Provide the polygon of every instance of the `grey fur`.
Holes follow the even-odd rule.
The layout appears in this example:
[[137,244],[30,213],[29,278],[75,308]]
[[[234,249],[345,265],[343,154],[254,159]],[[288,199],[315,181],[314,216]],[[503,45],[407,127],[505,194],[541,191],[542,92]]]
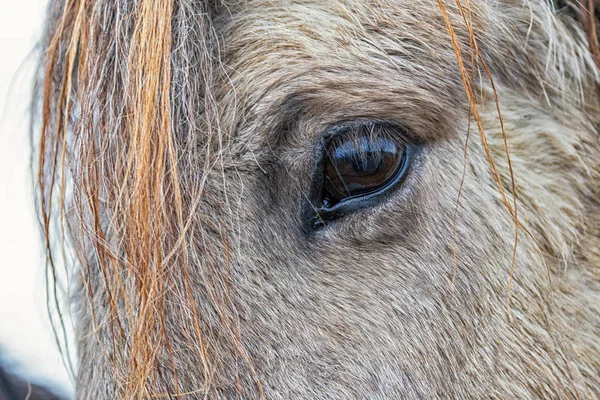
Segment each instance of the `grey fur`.
[[[446,26],[436,1],[255,1],[208,5],[203,1],[175,0],[171,68],[172,124],[179,150],[183,198],[192,218],[188,233],[191,285],[207,347],[210,374],[204,372],[185,299],[183,273],[176,262],[168,269],[173,284],[164,290],[166,330],[175,362],[166,347],[157,349],[162,393],[182,392],[184,398],[254,398],[289,399],[582,398],[600,398],[600,174],[599,106],[595,88],[599,74],[578,21],[541,0],[470,1],[479,48],[493,76],[505,125],[516,184],[521,227],[508,310],[507,299],[515,227],[496,186],[473,120],[465,167],[463,151],[468,129],[469,107]],[[303,213],[314,161],[314,148],[325,128],[361,118],[382,119],[402,125],[423,149],[405,184],[386,201],[340,219],[318,231],[306,232]],[[112,399],[120,395],[124,382],[114,376],[113,362],[127,352],[127,343],[113,342],[108,299],[94,253],[88,252],[89,270],[78,262],[72,267],[82,274],[72,303],[76,311],[78,357],[77,398]],[[97,73],[78,107],[98,113],[108,136],[98,136],[108,147],[119,144],[109,133],[118,131],[126,99],[120,98],[133,26],[133,1],[93,1],[98,16],[98,46],[90,56],[97,58]],[[512,191],[502,134],[491,86],[482,68],[475,75],[486,138],[508,194]],[[446,4],[462,47],[468,54],[469,38],[454,3]],[[62,1],[53,1],[50,14],[59,17]],[[93,288],[94,320],[86,286]],[[466,173],[461,198],[457,198],[464,166]],[[87,221],[85,208],[72,218]],[[173,369],[177,372],[178,389],[172,386]],[[135,286],[127,284],[126,289],[135,298]],[[452,223],[458,200],[456,227]],[[50,17],[49,34],[56,28]]]

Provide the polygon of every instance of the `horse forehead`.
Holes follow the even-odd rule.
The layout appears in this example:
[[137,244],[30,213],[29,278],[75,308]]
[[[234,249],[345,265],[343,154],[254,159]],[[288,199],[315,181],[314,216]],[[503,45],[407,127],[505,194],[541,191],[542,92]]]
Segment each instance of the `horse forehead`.
[[393,116],[401,116],[399,123],[421,125],[426,130],[427,121],[420,120],[424,114],[439,122],[445,110],[464,100],[460,75],[456,72],[456,60],[442,15],[435,2],[383,1],[280,2],[254,1],[231,13],[226,24],[222,25],[224,76],[221,100],[229,107],[223,118],[235,125],[230,128],[242,136],[246,145],[257,142],[256,148],[264,148],[271,129],[294,120],[300,115],[322,118],[317,123],[322,126],[358,116],[389,119]]
[[[378,64],[393,57],[393,64],[406,69],[420,69],[446,62],[455,62],[443,15],[433,2],[374,1],[355,1],[299,2],[254,1],[229,16],[222,29],[224,40],[224,60],[230,75],[247,77],[247,81],[266,71],[273,73],[282,69],[346,66],[359,70],[376,68]],[[265,83],[258,79],[256,83]]]
[[[225,52],[229,61],[234,62],[238,68],[245,69],[253,63],[249,60],[263,59],[266,54],[283,55],[285,61],[307,62],[312,59],[326,60],[362,57],[367,58],[376,52],[393,52],[409,61],[421,64],[429,62],[429,58],[417,58],[425,53],[438,62],[451,59],[455,54],[451,45],[444,15],[450,18],[458,39],[469,45],[469,36],[465,37],[461,12],[452,5],[446,6],[443,12],[435,1],[416,1],[389,0],[383,1],[334,0],[330,1],[291,2],[273,1],[253,1],[236,10],[228,12],[228,16],[220,19],[222,35],[225,39]],[[476,4],[469,6],[469,22],[480,31],[495,17],[489,7]],[[277,60],[268,59],[271,63]]]

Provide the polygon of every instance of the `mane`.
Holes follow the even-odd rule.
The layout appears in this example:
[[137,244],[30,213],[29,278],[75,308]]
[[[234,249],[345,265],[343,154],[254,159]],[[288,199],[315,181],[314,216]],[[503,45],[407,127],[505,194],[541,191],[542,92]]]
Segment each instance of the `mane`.
[[[191,257],[204,259],[201,279],[207,299],[227,330],[221,334],[237,348],[237,361],[253,372],[252,363],[240,342],[234,301],[229,280],[229,266],[213,262],[211,254],[202,254],[203,231],[220,231],[222,258],[228,260],[229,245],[226,233],[220,229],[222,214],[230,205],[219,203],[214,215],[207,215],[201,226],[190,223],[202,199],[208,169],[224,169],[222,156],[228,135],[219,128],[220,114],[215,95],[215,77],[223,70],[215,19],[218,12],[228,14],[224,4],[201,1],[143,0],[134,2],[67,0],[51,2],[35,110],[42,120],[32,136],[39,155],[33,166],[37,175],[38,207],[43,227],[50,284],[50,301],[58,312],[58,330],[63,320],[58,266],[64,261],[68,286],[73,274],[80,274],[82,285],[78,290],[84,293],[92,309],[94,332],[78,332],[82,335],[96,335],[97,329],[109,328],[112,340],[108,345],[97,338],[108,361],[113,365],[116,391],[123,398],[186,395],[179,388],[175,352],[194,351],[202,362],[202,392],[212,391],[218,370],[197,304],[199,296],[191,291],[190,262]],[[501,112],[492,76],[481,52],[469,1],[437,1],[444,20],[473,118],[496,184],[515,226],[513,266],[520,227],[514,178],[511,170],[512,194],[507,194],[488,145],[479,110],[481,97],[476,82],[483,75],[492,86],[500,119]],[[595,20],[597,1],[588,0],[582,7],[573,2],[556,2],[555,7],[567,7],[585,29],[594,63],[600,67]],[[191,328],[189,349],[173,348],[170,339],[174,334],[165,325],[165,316],[176,312]],[[100,304],[92,283],[94,269],[100,271],[109,304]],[[468,43],[462,42],[454,30],[459,23],[468,33]],[[172,365],[159,365],[157,358],[160,352],[167,351]],[[96,318],[95,307],[108,308],[108,318]],[[178,304],[165,304],[165,292],[173,293]],[[255,387],[262,394],[260,381],[254,373]],[[451,17],[449,7],[462,18],[458,21]],[[504,133],[507,163],[511,162]],[[173,392],[160,392],[164,386]]]

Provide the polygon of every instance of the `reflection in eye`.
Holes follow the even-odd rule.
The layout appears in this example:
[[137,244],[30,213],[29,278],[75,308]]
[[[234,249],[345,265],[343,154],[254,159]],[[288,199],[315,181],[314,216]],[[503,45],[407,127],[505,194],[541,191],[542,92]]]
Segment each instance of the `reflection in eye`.
[[405,161],[405,146],[393,139],[382,135],[375,135],[370,132],[362,136],[347,138],[342,137],[331,142],[326,150],[324,165],[324,195],[323,202],[325,206],[332,206],[343,200],[367,195],[382,190],[396,178],[397,174],[402,168]]

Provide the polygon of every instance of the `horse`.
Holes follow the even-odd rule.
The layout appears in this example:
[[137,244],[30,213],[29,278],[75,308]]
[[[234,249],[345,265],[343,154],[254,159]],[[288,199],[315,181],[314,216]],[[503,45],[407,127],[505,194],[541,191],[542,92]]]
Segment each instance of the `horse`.
[[62,338],[61,321],[69,314],[75,325],[77,399],[151,398],[336,399],[546,398],[567,399],[600,398],[600,63],[598,1],[502,0],[267,0],[51,0],[48,10],[35,98],[32,141],[37,155],[32,162],[49,272],[56,279],[50,290],[52,306],[60,312],[55,331]]

